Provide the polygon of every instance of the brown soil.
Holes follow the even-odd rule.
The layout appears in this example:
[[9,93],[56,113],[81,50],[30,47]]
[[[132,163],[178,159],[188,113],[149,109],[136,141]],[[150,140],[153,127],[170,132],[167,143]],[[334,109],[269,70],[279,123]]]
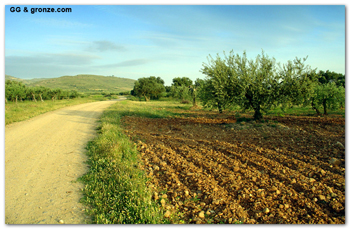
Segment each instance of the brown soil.
[[5,126],[5,224],[80,224],[88,223],[89,219],[84,212],[85,208],[80,202],[82,184],[76,180],[87,171],[85,149],[87,142],[95,136],[97,123],[96,122],[104,109],[116,101],[104,101],[78,105],[65,108],[38,116],[29,120]]
[[150,179],[149,187],[154,187],[154,198],[164,206],[166,216],[173,220],[170,215],[177,209],[180,219],[187,223],[234,223],[263,224],[307,224],[311,223],[322,224],[345,224],[345,118],[309,117],[290,116],[286,117],[268,117],[269,123],[242,122],[238,123],[232,114],[219,114],[193,110],[184,112],[183,118],[150,119],[128,116],[123,119],[124,132],[135,142],[142,156],[143,167]]

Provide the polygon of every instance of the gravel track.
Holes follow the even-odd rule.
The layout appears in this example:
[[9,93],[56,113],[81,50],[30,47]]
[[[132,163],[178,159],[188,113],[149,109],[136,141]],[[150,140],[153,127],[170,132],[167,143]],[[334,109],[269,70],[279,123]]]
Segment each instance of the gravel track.
[[72,106],[46,113],[26,121],[7,125],[5,129],[5,224],[81,224],[88,223],[89,219],[84,212],[84,206],[80,203],[82,183],[77,182],[77,178],[87,172],[85,148],[88,141],[92,140],[96,133],[97,121],[104,109],[117,101],[102,101]]

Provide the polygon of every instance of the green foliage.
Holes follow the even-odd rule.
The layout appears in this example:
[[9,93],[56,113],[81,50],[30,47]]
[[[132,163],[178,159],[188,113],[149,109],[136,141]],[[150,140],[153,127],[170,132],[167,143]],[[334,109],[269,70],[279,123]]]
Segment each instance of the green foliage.
[[209,55],[207,64],[203,63],[203,67],[201,70],[202,73],[206,75],[206,80],[202,84],[199,91],[199,97],[203,103],[204,107],[213,108],[218,108],[220,113],[227,107],[232,104],[233,100],[233,93],[236,92],[234,87],[238,85],[234,85],[231,81],[235,78],[233,78],[234,71],[235,69],[231,67],[228,59],[223,59],[217,54],[216,60]]
[[159,77],[150,76],[150,77],[139,78],[135,83],[131,94],[135,96],[142,97],[144,97],[147,102],[151,99],[159,99],[163,94],[165,92],[164,81]]
[[85,96],[87,97],[67,100],[60,100],[54,101],[48,100],[44,102],[36,102],[29,100],[24,100],[23,102],[15,103],[9,102],[5,104],[5,125],[12,123],[26,120],[49,111],[52,111],[64,107],[74,105],[91,102],[102,100],[96,96]]
[[[144,172],[139,167],[141,161],[135,146],[122,132],[120,120],[123,115],[129,115],[134,114],[143,115],[138,106],[131,106],[129,102],[125,101],[124,103],[116,103],[103,113],[101,120],[101,124],[99,134],[88,146],[88,151],[90,170],[81,179],[85,184],[83,191],[84,196],[81,201],[89,206],[87,213],[92,216],[93,223],[102,224],[155,224],[164,223],[165,221],[159,206],[151,199],[151,191],[146,187],[147,178]],[[144,111],[148,110],[143,103],[139,105],[142,106]]]
[[293,61],[289,61],[285,64],[283,66],[279,65],[279,73],[283,81],[282,81],[280,90],[279,95],[279,101],[283,109],[293,104],[296,105],[308,105],[310,102],[309,98],[313,94],[313,90],[317,84],[318,77],[315,73],[316,69],[312,69],[304,64],[307,58],[302,59],[297,58]]
[[178,77],[173,79],[173,82],[171,87],[170,88],[169,94],[174,98],[180,99],[182,103],[185,103],[191,100],[194,107],[197,105],[197,91],[200,87],[203,81],[204,80],[198,79],[194,82],[194,85],[192,80],[187,77]]
[[6,103],[9,99],[11,101],[15,101],[17,104],[18,99],[23,100],[21,99],[25,98],[26,92],[26,88],[24,84],[20,82],[16,81],[6,80],[5,85],[5,97]]
[[177,87],[183,87],[181,86],[187,87],[191,86],[193,82],[192,81],[192,80],[187,77],[175,77],[177,78],[173,78],[172,82],[173,80],[172,86]]
[[52,89],[41,86],[33,87],[29,86],[25,86],[22,82],[18,81],[6,80],[5,85],[5,98],[6,102],[9,101],[14,101],[17,103],[18,100],[31,100],[37,102],[38,99],[43,102],[50,99],[55,100],[70,99],[76,98],[81,96],[75,89],[70,91],[59,89]]
[[305,65],[306,58],[302,60],[297,58],[293,61],[289,61],[284,65],[277,64],[275,58],[269,58],[262,50],[262,54],[257,56],[254,60],[248,60],[245,51],[242,56],[235,54],[231,51],[229,55],[222,59],[218,54],[215,60],[210,55],[208,58],[208,63],[203,63],[202,73],[206,75],[206,79],[200,91],[200,97],[205,107],[217,107],[220,113],[226,108],[235,104],[239,105],[243,110],[250,109],[254,110],[254,119],[258,120],[262,119],[262,111],[267,111],[278,104],[299,101],[301,96],[308,90],[308,85],[304,82],[309,82],[307,76],[313,73],[310,67]]
[[318,73],[319,78],[319,82],[322,84],[326,84],[329,83],[334,82],[338,87],[341,86],[345,88],[345,75],[338,73],[332,72],[328,70],[325,72],[320,70]]
[[334,110],[345,106],[345,88],[342,86],[337,86],[335,82],[329,82],[331,83],[326,83],[317,85],[315,88],[314,92],[314,96],[311,98],[313,102],[313,108],[317,111],[319,112],[319,108],[323,106],[324,114],[327,115],[327,109]]

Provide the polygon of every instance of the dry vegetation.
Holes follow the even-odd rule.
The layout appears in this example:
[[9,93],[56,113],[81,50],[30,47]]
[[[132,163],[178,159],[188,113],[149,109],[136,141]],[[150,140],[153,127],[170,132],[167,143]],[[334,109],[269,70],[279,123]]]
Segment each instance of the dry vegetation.
[[296,116],[276,117],[267,117],[268,121],[256,123],[249,120],[244,121],[244,115],[237,119],[230,113],[218,114],[214,112],[195,110],[183,111],[181,116],[169,118],[151,118],[131,116],[125,116],[122,120],[124,131],[136,144],[142,156],[143,167],[149,178],[148,185],[153,191],[153,198],[164,207],[165,216],[173,223],[230,223],[269,224],[284,223],[291,224],[302,223],[345,224],[345,119],[341,117],[300,117]]

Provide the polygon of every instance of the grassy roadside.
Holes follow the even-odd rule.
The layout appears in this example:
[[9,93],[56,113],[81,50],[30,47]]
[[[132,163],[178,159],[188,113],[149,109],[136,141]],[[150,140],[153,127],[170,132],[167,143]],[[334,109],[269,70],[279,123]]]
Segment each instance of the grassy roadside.
[[155,109],[159,106],[158,102],[147,103],[147,108],[144,102],[121,101],[113,105],[104,112],[101,118],[101,123],[98,129],[98,135],[93,141],[88,144],[88,153],[89,159],[87,163],[90,167],[89,172],[79,179],[86,185],[83,191],[84,196],[81,201],[85,204],[89,206],[87,213],[92,216],[93,223],[102,224],[155,224],[168,223],[169,221],[164,218],[162,210],[157,203],[153,202],[151,192],[146,185],[148,179],[140,166],[139,154],[134,144],[122,132],[120,125],[121,118],[125,115],[134,115],[146,117],[158,118],[165,117],[172,114],[162,109]]
[[54,101],[50,100],[47,100],[43,102],[38,101],[38,102],[27,101],[15,103],[13,102],[9,102],[5,104],[5,125],[16,122],[23,121],[44,113],[58,109],[68,106],[76,105],[84,103],[107,100],[111,98],[107,98],[97,95],[93,95],[95,96],[90,96],[82,98],[70,99],[58,100]]

